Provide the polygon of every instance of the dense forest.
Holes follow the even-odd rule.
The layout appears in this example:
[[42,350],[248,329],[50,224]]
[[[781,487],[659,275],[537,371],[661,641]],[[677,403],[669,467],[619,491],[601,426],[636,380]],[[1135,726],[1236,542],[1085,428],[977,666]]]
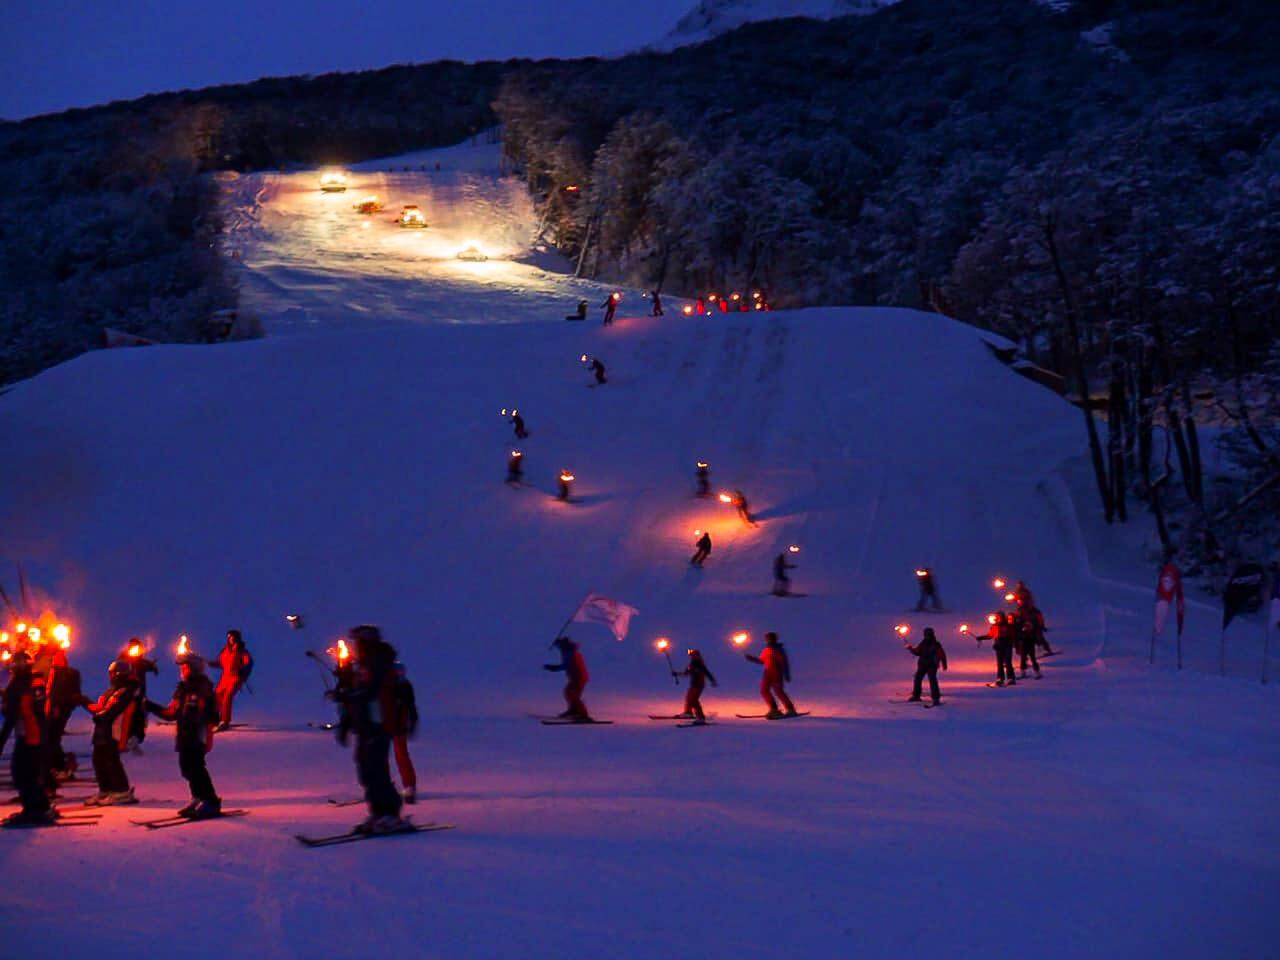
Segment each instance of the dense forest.
[[[907,0],[873,15],[819,23],[799,19],[751,25],[704,46],[614,62],[535,64],[506,78],[496,104],[507,154],[546,206],[549,233],[587,275],[682,291],[766,286],[777,305],[881,303],[936,309],[1002,333],[1105,416],[1082,416],[1102,510],[1109,521],[1126,519],[1134,495],[1152,510],[1163,547],[1185,547],[1188,564],[1277,550],[1280,504],[1280,64],[1276,20],[1262,6],[1240,0],[1091,0],[1061,11],[1028,0]],[[1222,426],[1233,472],[1224,484],[1206,485],[1197,424]]]
[[[541,205],[545,234],[589,276],[684,294],[764,285],[776,306],[881,303],[937,310],[1004,334],[1033,363],[1061,376],[1086,412],[1081,418],[1106,519],[1125,521],[1134,498],[1153,514],[1161,545],[1182,548],[1188,565],[1280,550],[1280,56],[1280,29],[1264,6],[1245,0],[1079,0],[1065,9],[1028,0],[904,0],[872,15],[822,22],[794,19],[749,25],[699,46],[617,59],[405,66],[370,72],[281,79],[160,96],[0,126],[0,346],[0,382],[11,382],[94,346],[104,325],[166,340],[204,340],[213,310],[235,304],[235,285],[216,253],[219,218],[213,171],[343,162],[451,143],[500,121],[505,155]],[[1228,454],[1227,474],[1206,481],[1200,442],[1207,427]]]

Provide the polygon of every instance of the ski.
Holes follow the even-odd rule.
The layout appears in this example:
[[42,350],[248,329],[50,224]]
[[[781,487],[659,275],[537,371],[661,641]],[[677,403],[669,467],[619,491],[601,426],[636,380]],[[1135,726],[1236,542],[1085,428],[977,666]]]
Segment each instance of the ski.
[[367,802],[363,799],[340,800],[335,798],[328,798],[328,804],[338,807],[346,807],[361,804]]
[[318,722],[308,721],[307,724],[308,728],[330,731],[337,729],[337,724],[332,722]]
[[412,824],[409,828],[382,833],[377,833],[350,831],[344,833],[321,837],[310,837],[297,833],[294,838],[307,847],[331,846],[360,841],[402,835],[456,829],[455,824],[427,823],[425,824]]
[[1003,688],[1009,686],[1016,685],[1016,682],[1002,684],[997,682],[988,682],[984,685],[989,688]]
[[648,715],[648,718],[652,720],[689,720],[693,719],[693,714],[678,714],[676,715]]
[[735,714],[735,716],[741,719],[770,719],[779,720],[792,719],[809,715],[811,711],[800,711],[793,714],[783,714],[779,716],[770,717],[768,714]]
[[576,725],[580,726],[595,725],[611,725],[614,721],[590,719],[586,720],[574,719],[558,719],[543,719],[539,722],[544,725]]
[[197,818],[193,817],[182,817],[176,815],[148,820],[129,820],[132,824],[146,827],[153,830],[180,826],[185,824],[212,821],[229,817],[247,816],[250,811],[246,809],[223,810],[218,816]]
[[98,819],[78,819],[66,820],[60,819],[47,822],[31,823],[6,820],[0,822],[0,828],[7,829],[40,829],[52,827],[88,827],[98,825]]
[[708,720],[709,721],[700,721],[682,722],[674,725],[678,728],[701,727],[714,725],[713,722]]

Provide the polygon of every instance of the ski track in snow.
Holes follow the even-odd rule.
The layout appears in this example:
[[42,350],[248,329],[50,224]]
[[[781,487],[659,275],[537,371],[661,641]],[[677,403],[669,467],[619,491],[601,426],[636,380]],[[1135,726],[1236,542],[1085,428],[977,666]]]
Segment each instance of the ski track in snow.
[[[93,352],[44,373],[0,397],[0,427],[31,468],[0,477],[4,570],[21,559],[29,582],[77,627],[73,658],[92,694],[123,637],[145,634],[162,662],[155,700],[175,681],[167,650],[180,631],[211,655],[227,626],[242,628],[255,655],[254,692],[237,700],[237,718],[260,727],[218,735],[209,768],[226,802],[253,815],[151,834],[126,822],[136,808],[108,809],[96,828],[0,833],[0,865],[12,883],[0,940],[20,955],[358,957],[370,950],[438,957],[894,957],[922,948],[944,956],[1037,957],[1272,957],[1277,936],[1280,756],[1275,690],[1257,684],[1256,620],[1232,627],[1228,678],[1215,678],[1219,611],[1205,597],[1188,602],[1185,672],[1170,669],[1171,638],[1146,666],[1154,572],[1129,529],[1107,528],[1092,517],[1078,412],[997,364],[974,330],[937,316],[892,309],[837,309],[685,318],[675,296],[658,319],[638,291],[625,290],[617,325],[602,329],[597,305],[612,287],[573,279],[553,254],[533,248],[534,210],[490,147],[463,147],[359,165],[347,194],[321,195],[313,171],[226,177],[227,251],[238,251],[245,307],[262,315],[270,336],[254,343]],[[413,749],[422,797],[414,817],[459,824],[457,831],[307,851],[291,835],[340,831],[361,814],[324,801],[356,794],[350,751],[302,723],[331,717],[305,649],[323,650],[353,622],[379,622],[414,678],[423,721]],[[993,575],[1028,580],[1065,655],[1044,661],[1044,679],[992,690],[993,654],[955,632],[995,607]],[[586,702],[613,727],[548,729],[523,715],[558,711],[562,680],[541,671],[552,632],[589,590],[612,595],[641,609],[624,644],[596,625],[571,625],[591,664]],[[731,717],[759,711],[758,670],[727,642],[736,629],[779,632],[794,659],[793,697],[814,715],[795,725]],[[697,733],[644,719],[678,707],[683,696],[651,642],[660,634],[702,650],[721,684],[704,695],[717,726]],[[887,703],[908,689],[914,663],[891,628],[935,626],[951,657],[940,711]],[[181,795],[169,727],[154,726],[141,755],[124,758],[140,797]],[[713,491],[743,488],[761,524],[748,529],[728,506],[691,496],[696,459],[710,460]],[[512,430],[498,410],[515,406],[527,417],[526,487],[502,484]],[[798,542],[797,601],[768,597],[773,555]],[[949,613],[916,614],[913,568],[932,565]],[[432,227],[403,232],[388,219],[405,203],[420,203]],[[715,547],[702,572],[688,568],[695,528],[711,531]],[[592,390],[580,354],[602,356],[611,382]],[[376,187],[388,210],[363,219],[350,206]],[[555,472],[576,472],[575,503],[555,502]],[[484,264],[453,259],[473,239],[495,254]],[[586,323],[563,321],[580,296],[593,306]],[[289,631],[283,614],[303,613],[307,628]]]

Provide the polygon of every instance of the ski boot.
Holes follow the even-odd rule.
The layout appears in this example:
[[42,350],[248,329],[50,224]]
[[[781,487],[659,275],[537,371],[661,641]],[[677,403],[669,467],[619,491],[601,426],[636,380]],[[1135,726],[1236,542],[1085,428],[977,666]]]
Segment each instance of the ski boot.
[[196,800],[192,800],[191,802],[176,812],[176,816],[187,818],[193,818],[197,810],[200,805],[200,801]]
[[409,787],[404,790],[402,795],[404,803],[412,805],[416,804],[416,787]]
[[220,799],[216,798],[212,800],[202,801],[199,803],[191,816],[192,819],[198,820],[215,818],[221,816],[221,803]]

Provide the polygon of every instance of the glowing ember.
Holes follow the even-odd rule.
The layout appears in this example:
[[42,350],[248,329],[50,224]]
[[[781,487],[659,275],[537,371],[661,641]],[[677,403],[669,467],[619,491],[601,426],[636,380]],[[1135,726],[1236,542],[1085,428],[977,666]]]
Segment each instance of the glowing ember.
[[738,632],[732,635],[732,643],[737,646],[745,646],[750,640],[750,635],[746,632]]
[[7,644],[10,639],[10,634],[6,631],[0,631],[0,644]]

